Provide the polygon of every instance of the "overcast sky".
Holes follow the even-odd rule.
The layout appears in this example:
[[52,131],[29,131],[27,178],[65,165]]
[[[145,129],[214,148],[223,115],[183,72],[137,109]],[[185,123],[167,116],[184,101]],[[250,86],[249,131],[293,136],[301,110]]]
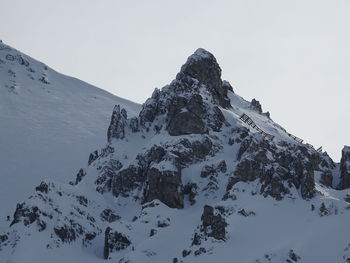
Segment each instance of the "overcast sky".
[[199,47],[203,47],[215,55],[222,69],[223,78],[231,82],[235,92],[249,100],[256,98],[261,102],[264,111],[270,111],[272,118],[292,133],[317,147],[321,146],[338,162],[342,147],[350,142],[350,1],[294,0],[253,0],[231,1],[179,0],[174,1],[158,0],[137,1],[93,0],[0,0],[1,5],[0,26],[0,37],[4,42],[41,61],[60,72],[77,77],[119,96],[141,103],[150,96],[155,87],[162,87],[173,79],[188,56]]

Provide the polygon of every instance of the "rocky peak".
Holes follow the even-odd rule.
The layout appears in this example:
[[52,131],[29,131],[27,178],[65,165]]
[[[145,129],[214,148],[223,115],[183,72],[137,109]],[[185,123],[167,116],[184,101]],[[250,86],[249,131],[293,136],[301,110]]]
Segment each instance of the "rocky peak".
[[231,106],[229,101],[227,98],[227,91],[232,89],[228,82],[225,82],[225,86],[223,88],[223,82],[221,79],[221,69],[215,57],[209,52],[202,48],[200,48],[195,51],[195,53],[188,58],[186,62],[181,68],[180,72],[177,74],[176,79],[181,81],[188,82],[188,77],[197,80],[200,84],[204,84],[213,97],[215,103],[219,104],[222,108],[228,108]]
[[221,78],[221,69],[216,60],[214,56],[209,52],[204,49],[200,48],[195,51],[195,53],[188,58],[186,63],[181,67],[181,70],[177,77],[180,78],[187,75],[197,80],[201,83],[205,85],[209,85],[217,88],[221,87],[222,83]]

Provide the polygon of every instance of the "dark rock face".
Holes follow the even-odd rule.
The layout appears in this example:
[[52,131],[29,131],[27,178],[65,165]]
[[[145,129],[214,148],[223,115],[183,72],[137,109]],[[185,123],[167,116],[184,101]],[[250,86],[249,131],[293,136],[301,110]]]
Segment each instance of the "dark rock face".
[[54,231],[56,235],[60,238],[62,242],[67,243],[69,243],[75,240],[77,236],[75,231],[72,227],[65,225],[59,228],[54,228]]
[[[221,111],[218,106],[226,108],[232,107],[226,93],[231,92],[232,88],[228,82],[221,82],[221,70],[212,54],[204,50],[199,49],[188,60],[182,67],[180,72],[172,83],[161,90],[156,89],[152,95],[143,106],[139,116],[141,127],[148,130],[152,124],[156,119],[162,118],[166,124],[164,128],[173,136],[192,134],[203,134],[208,133],[211,128],[215,131],[219,131],[225,119]],[[200,91],[204,87],[209,92],[210,96],[204,100]],[[154,124],[154,129],[158,132],[162,127]]]
[[89,165],[93,162],[98,158],[98,152],[96,149],[94,152],[89,155],[88,164]]
[[111,142],[112,139],[123,139],[125,136],[125,129],[127,122],[126,123],[127,117],[127,113],[125,109],[120,109],[120,105],[116,105],[113,110],[110,125],[108,129],[107,136],[108,142]]
[[86,176],[86,172],[81,168],[78,172],[76,176],[76,178],[75,182],[70,182],[71,185],[76,185],[80,182],[81,182],[84,177]]
[[25,226],[29,226],[35,222],[37,223],[38,229],[40,231],[44,230],[46,227],[46,223],[40,219],[41,212],[38,207],[34,206],[35,207],[27,207],[25,203],[18,203],[16,209],[16,210],[13,216],[13,220],[10,225],[11,226],[22,221]]
[[342,155],[340,165],[340,180],[339,184],[337,188],[341,190],[350,188],[350,147],[345,145],[342,151]]
[[183,139],[178,143],[179,148],[174,148],[176,149],[171,150],[171,153],[176,155],[175,159],[176,165],[182,168],[188,165],[202,160],[208,156],[213,156],[216,151],[215,146],[212,141],[209,137],[206,136],[200,140],[192,141],[187,139]]
[[148,202],[153,200],[158,199],[167,205],[172,208],[183,208],[184,202],[183,204],[184,198],[182,188],[181,177],[179,171],[160,171],[155,168],[151,168],[147,174],[148,181],[148,185],[144,194],[144,202]]
[[175,79],[181,79],[186,80],[187,76],[197,80],[201,84],[206,85],[209,91],[212,95],[214,100],[222,107],[226,108],[230,107],[230,103],[227,97],[227,92],[229,88],[226,83],[225,88],[222,87],[221,73],[221,69],[218,64],[215,58],[212,54],[207,51],[203,49],[198,49],[193,55],[189,57],[187,61],[182,67],[180,72]]
[[220,213],[214,214],[214,210],[215,211],[213,207],[208,205],[205,205],[201,219],[204,232],[207,236],[212,237],[218,240],[225,240],[226,236],[226,232],[225,227],[226,229],[227,224],[225,220],[221,215]]
[[97,178],[95,182],[98,185],[96,190],[102,193],[107,191],[111,191],[112,187],[112,181],[118,172],[122,167],[122,165],[120,161],[114,159],[110,159],[103,167],[98,168],[99,172],[99,176]]
[[119,251],[125,249],[129,246],[131,245],[131,241],[124,235],[121,233],[116,231],[112,231],[111,227],[107,227],[105,231],[104,251],[104,259],[108,259],[110,253],[115,251]]
[[180,113],[179,113],[175,116],[173,118],[169,124],[168,129],[170,135],[174,136],[188,134],[202,134],[207,132],[207,129],[203,121],[194,114],[190,112],[182,112]]
[[49,187],[47,183],[43,182],[41,182],[40,185],[35,188],[35,190],[40,192],[45,193],[47,194],[49,190]]
[[[224,197],[224,200],[231,195],[230,191],[237,182],[245,182],[259,180],[261,184],[260,193],[267,197],[269,195],[280,201],[286,195],[290,193],[289,187],[293,186],[300,191],[302,198],[309,199],[313,197],[315,193],[314,172],[320,162],[316,155],[308,151],[306,147],[302,146],[284,145],[284,150],[279,150],[276,146],[265,140],[257,141],[249,137],[245,139],[241,144],[241,148],[239,149],[237,159],[240,160],[234,172],[234,176],[230,178],[227,187],[227,192]],[[273,156],[268,159],[268,155]]]

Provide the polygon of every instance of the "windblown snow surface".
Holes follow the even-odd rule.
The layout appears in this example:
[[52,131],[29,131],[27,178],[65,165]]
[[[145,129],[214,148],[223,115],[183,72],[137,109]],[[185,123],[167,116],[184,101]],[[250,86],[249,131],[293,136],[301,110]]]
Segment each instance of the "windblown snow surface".
[[[157,199],[141,204],[137,197],[143,195],[138,188],[129,190],[128,195],[115,195],[110,191],[96,191],[97,178],[107,179],[101,176],[104,167],[128,166],[134,163],[138,154],[143,154],[153,146],[172,147],[177,151],[181,151],[181,140],[200,141],[204,135],[198,134],[171,136],[163,128],[155,132],[151,129],[161,123],[161,119],[155,119],[149,128],[132,132],[126,128],[126,136],[111,142],[99,152],[99,157],[88,166],[83,164],[86,160],[86,153],[98,148],[106,132],[111,113],[110,105],[119,103],[128,113],[128,119],[125,123],[130,124],[130,118],[138,113],[138,106],[114,97],[86,84],[45,69],[44,65],[30,60],[30,66],[19,66],[17,61],[5,60],[6,53],[19,53],[2,45],[1,74],[8,82],[1,85],[1,122],[6,122],[6,128],[1,127],[1,144],[6,150],[2,152],[2,178],[9,181],[2,183],[1,193],[18,200],[17,194],[26,202],[23,208],[18,207],[10,228],[10,222],[1,221],[0,235],[4,240],[0,245],[0,262],[9,263],[38,262],[82,262],[91,263],[104,262],[105,230],[109,227],[126,237],[132,244],[118,243],[118,248],[111,251],[107,257],[107,262],[134,263],[198,262],[203,263],[221,262],[226,263],[280,263],[284,262],[321,263],[349,262],[350,254],[350,217],[349,190],[336,190],[333,186],[326,187],[320,183],[320,170],[315,170],[315,195],[311,198],[301,198],[300,190],[293,186],[281,200],[260,193],[261,183],[257,180],[236,183],[230,191],[231,198],[224,198],[229,179],[232,175],[220,170],[209,177],[200,176],[204,165],[212,165],[225,161],[227,165],[227,171],[234,171],[240,161],[237,156],[241,146],[238,133],[233,144],[228,143],[233,130],[246,130],[253,140],[262,141],[261,134],[238,118],[245,112],[263,131],[274,136],[272,143],[281,151],[286,144],[292,147],[301,145],[309,152],[319,155],[311,146],[299,143],[292,139],[285,130],[267,116],[256,111],[249,102],[229,90],[228,95],[232,107],[220,108],[225,118],[225,123],[220,132],[209,131],[210,140],[221,143],[215,154],[206,156],[203,161],[193,163],[181,170],[182,185],[196,184],[195,203],[185,195],[183,208],[171,208]],[[225,238],[216,238],[202,234],[204,205],[210,205],[226,221]],[[20,186],[22,182],[37,185],[44,176],[56,181],[47,180],[27,199],[22,197],[27,194],[27,186]],[[172,154],[152,167],[162,171],[173,171]],[[85,176],[77,185],[70,185],[65,182],[74,179],[76,169],[84,166]],[[8,71],[12,68],[16,70],[16,85],[12,89]],[[51,84],[39,83],[44,73]],[[203,101],[211,99],[201,86]],[[101,215],[108,210],[115,216],[107,218]],[[334,170],[334,182],[339,181],[336,164]],[[194,241],[195,233],[202,235],[199,243]],[[200,50],[195,56],[208,56],[206,52]],[[118,109],[116,114],[120,125],[123,121]],[[143,106],[150,105],[156,96],[152,96]],[[164,95],[169,87],[163,87]],[[29,71],[32,66],[36,72]],[[2,218],[7,214],[1,212]]]
[[120,104],[127,109],[130,115],[137,114],[140,109],[140,105],[120,98],[77,79],[60,74],[51,69],[47,66],[0,42],[0,176],[1,180],[0,189],[0,220],[13,213],[13,207],[30,194],[37,183],[45,178],[66,182],[71,181],[71,175],[78,172],[79,168],[87,164],[87,158],[89,153],[103,145],[106,138],[106,128],[110,120],[110,114],[115,104]]

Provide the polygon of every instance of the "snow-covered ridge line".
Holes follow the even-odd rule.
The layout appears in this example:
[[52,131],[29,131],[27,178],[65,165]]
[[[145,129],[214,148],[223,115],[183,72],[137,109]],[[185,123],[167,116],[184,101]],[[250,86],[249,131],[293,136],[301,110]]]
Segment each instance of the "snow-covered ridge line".
[[[347,193],[350,183],[348,148],[344,148],[341,164],[335,164],[328,155],[296,141],[281,127],[270,119],[268,113],[262,113],[261,105],[255,100],[249,103],[234,93],[230,83],[221,79],[221,70],[214,56],[204,49],[199,49],[187,61],[171,83],[160,90],[156,89],[137,114],[129,114],[129,109],[122,104],[114,107],[110,120],[104,147],[91,153],[87,165],[82,166],[76,177],[69,185],[47,180],[39,184],[30,198],[17,206],[8,228],[0,236],[0,256],[11,263],[22,263],[24,258],[31,262],[41,261],[60,262],[63,254],[67,255],[68,261],[136,263],[143,262],[230,262],[235,261],[244,263],[271,262],[343,262],[350,258],[348,243],[349,231],[345,223],[350,219],[349,209],[350,197]],[[239,119],[245,113],[260,129],[275,137],[272,141]],[[35,245],[34,253],[27,253]]]

